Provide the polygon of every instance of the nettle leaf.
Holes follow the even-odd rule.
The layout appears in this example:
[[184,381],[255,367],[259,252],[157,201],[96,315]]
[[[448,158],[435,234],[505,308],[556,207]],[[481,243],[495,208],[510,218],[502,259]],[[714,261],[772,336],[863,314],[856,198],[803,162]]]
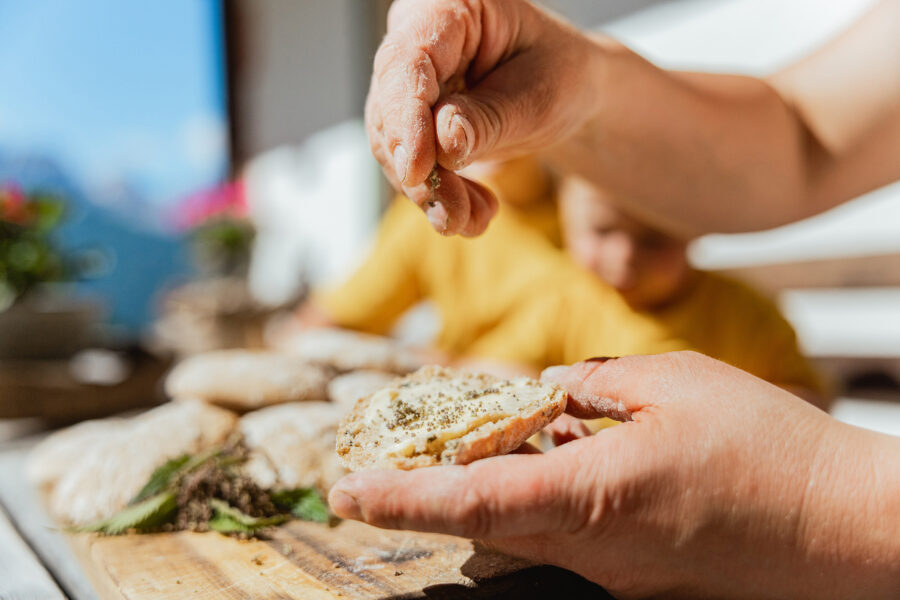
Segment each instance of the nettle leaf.
[[209,529],[222,533],[241,533],[252,534],[264,528],[280,524],[289,519],[287,515],[278,515],[271,517],[252,517],[231,506],[227,502],[214,498],[210,500],[210,505],[215,513],[208,523]]
[[271,494],[272,501],[280,508],[290,511],[292,515],[302,520],[327,523],[330,518],[328,505],[315,488],[299,488],[295,489],[279,491]]
[[252,534],[257,530],[243,524],[229,516],[217,512],[207,523],[209,530],[224,534],[234,534],[239,533],[248,534]]
[[147,483],[130,502],[129,504],[136,504],[167,489],[172,484],[182,468],[189,460],[190,456],[186,454],[179,457],[171,459],[155,470],[149,479]]
[[110,517],[76,529],[79,532],[95,532],[113,535],[120,534],[132,529],[143,531],[151,530],[171,521],[177,509],[176,497],[174,491],[165,491],[129,506]]

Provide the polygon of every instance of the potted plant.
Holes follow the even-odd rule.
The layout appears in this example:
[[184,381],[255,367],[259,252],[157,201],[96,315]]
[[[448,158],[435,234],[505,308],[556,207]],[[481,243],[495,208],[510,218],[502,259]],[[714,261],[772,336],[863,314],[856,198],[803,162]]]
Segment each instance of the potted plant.
[[248,268],[254,235],[254,229],[248,217],[243,185],[239,179],[189,196],[176,206],[174,217],[176,227],[187,232],[191,242],[194,263],[200,273],[206,276],[223,277],[245,277]]
[[73,278],[79,269],[77,262],[60,251],[54,240],[54,233],[62,222],[65,214],[65,201],[57,196],[40,193],[26,194],[14,184],[0,185],[0,359],[51,358],[68,356],[88,344],[92,325],[100,312],[95,304],[76,300],[52,286]]
[[255,346],[260,344],[262,323],[271,311],[257,302],[250,294],[246,282],[255,230],[247,212],[243,183],[239,180],[188,196],[175,206],[171,221],[175,227],[187,236],[198,277],[166,293],[161,302],[160,315],[153,327],[157,346],[185,355],[221,348]]

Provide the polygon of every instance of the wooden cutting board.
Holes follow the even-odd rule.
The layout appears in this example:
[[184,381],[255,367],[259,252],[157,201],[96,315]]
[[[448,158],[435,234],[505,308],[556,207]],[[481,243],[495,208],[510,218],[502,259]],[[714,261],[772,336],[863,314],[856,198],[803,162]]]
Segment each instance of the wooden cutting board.
[[609,598],[603,590],[571,572],[549,566],[537,566],[479,548],[470,540],[443,535],[381,530],[358,522],[344,521],[335,526],[295,521],[273,530],[267,539],[240,540],[213,533],[187,532],[106,537],[86,534],[68,536],[72,547],[103,600],[135,600],[195,598],[261,599],[410,598]]

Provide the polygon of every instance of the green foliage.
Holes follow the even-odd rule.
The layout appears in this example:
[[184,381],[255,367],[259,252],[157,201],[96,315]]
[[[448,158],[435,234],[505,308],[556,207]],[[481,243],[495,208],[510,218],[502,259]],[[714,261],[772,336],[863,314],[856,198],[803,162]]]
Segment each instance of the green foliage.
[[253,534],[264,528],[281,524],[290,518],[286,515],[277,515],[270,517],[252,517],[231,506],[227,502],[214,498],[209,500],[215,514],[208,523],[209,529],[223,533]]
[[65,211],[65,203],[59,198],[45,194],[36,194],[27,198],[19,192],[0,188],[0,311],[39,284],[63,280],[70,275],[70,269],[64,258],[55,245],[51,235],[62,221]]
[[154,471],[147,483],[131,501],[130,504],[135,504],[170,488],[174,483],[181,470],[189,460],[190,456],[186,454],[168,461]]
[[160,493],[127,507],[110,517],[76,529],[80,532],[96,532],[111,535],[121,534],[130,530],[143,531],[152,531],[171,521],[177,510],[175,491],[168,490]]
[[[142,489],[123,510],[108,518],[78,529],[76,531],[118,534],[133,530],[140,532],[156,530],[164,525],[175,524],[179,517],[180,503],[189,502],[189,498],[182,497],[184,481],[192,474],[212,466],[220,473],[232,473],[236,476],[239,470],[234,469],[247,458],[238,442],[231,440],[222,447],[214,448],[192,456],[184,455],[171,459],[156,469]],[[331,517],[327,504],[319,493],[313,488],[299,488],[274,492],[259,492],[267,495],[279,514],[267,517],[254,517],[246,514],[223,499],[215,497],[207,499],[212,515],[207,523],[208,529],[225,534],[253,535],[265,528],[275,526],[294,518],[315,522],[328,523]]]
[[192,230],[191,235],[195,260],[199,268],[205,271],[226,275],[240,275],[245,271],[249,263],[251,248],[255,233],[251,223],[243,219],[220,216],[208,220]]
[[315,488],[298,488],[298,489],[278,491],[271,494],[272,502],[281,509],[288,510],[295,517],[302,520],[326,523],[330,520],[330,513],[327,504]]

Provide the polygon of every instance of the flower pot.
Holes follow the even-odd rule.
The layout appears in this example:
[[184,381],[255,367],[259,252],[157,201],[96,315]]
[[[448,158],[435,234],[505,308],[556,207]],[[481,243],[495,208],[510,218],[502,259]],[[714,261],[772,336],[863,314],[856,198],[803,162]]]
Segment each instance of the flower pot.
[[0,313],[0,359],[47,359],[68,357],[80,350],[90,346],[94,339],[96,326],[102,313],[100,303],[82,298],[75,298],[56,292],[42,292],[25,296]]

